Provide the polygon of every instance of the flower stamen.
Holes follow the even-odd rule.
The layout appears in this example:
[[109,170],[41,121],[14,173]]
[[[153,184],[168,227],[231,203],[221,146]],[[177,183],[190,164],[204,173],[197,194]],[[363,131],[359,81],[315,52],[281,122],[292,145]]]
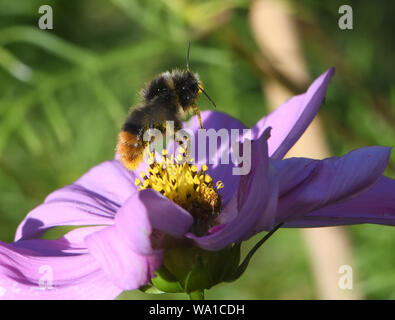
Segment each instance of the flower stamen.
[[199,171],[197,166],[193,164],[193,159],[187,154],[187,150],[180,147],[178,155],[174,158],[174,155],[168,156],[167,150],[162,150],[162,158],[161,162],[156,162],[153,154],[151,154],[148,160],[148,174],[142,171],[140,174],[141,179],[135,179],[135,183],[140,190],[153,189],[159,192],[188,211],[194,217],[194,223],[190,231],[198,235],[202,235],[206,234],[210,227],[216,224],[216,219],[220,213],[221,205],[221,197],[217,191],[225,186],[222,181],[217,181],[214,188],[212,177],[207,173],[208,167],[204,164]]

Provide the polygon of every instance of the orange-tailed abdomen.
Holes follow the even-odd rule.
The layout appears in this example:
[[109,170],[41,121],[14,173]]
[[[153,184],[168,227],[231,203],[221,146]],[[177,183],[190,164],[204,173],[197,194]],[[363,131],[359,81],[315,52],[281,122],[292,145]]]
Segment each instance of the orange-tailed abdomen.
[[116,151],[119,154],[121,163],[129,170],[135,170],[143,159],[143,154],[145,146],[139,138],[139,136],[126,131],[121,131],[118,136],[118,140],[117,144]]

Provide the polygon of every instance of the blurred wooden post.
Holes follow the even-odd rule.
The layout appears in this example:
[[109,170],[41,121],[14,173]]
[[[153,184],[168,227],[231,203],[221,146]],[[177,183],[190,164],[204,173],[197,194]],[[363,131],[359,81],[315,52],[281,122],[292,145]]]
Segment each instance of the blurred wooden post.
[[[257,42],[261,49],[272,65],[290,79],[297,83],[308,84],[311,80],[300,49],[296,27],[287,11],[286,5],[292,3],[276,0],[257,0],[252,2],[250,10],[250,25]],[[308,229],[302,229],[302,234],[307,247],[316,284],[319,299],[359,299],[361,296],[354,286],[353,290],[343,290],[339,288],[338,282],[342,274],[339,273],[339,267],[343,265],[349,265],[353,267],[350,241],[343,227],[332,227],[330,228]],[[288,153],[285,157],[291,157],[295,156],[321,159],[330,156],[330,154],[319,119],[317,117],[299,141]],[[294,94],[275,79],[271,78],[264,78],[263,89],[271,107],[275,108]]]

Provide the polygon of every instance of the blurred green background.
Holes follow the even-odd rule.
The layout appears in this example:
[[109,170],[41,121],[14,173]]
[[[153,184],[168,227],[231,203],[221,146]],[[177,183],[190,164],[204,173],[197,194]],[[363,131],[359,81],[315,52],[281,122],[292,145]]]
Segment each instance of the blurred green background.
[[[138,102],[138,90],[157,73],[177,67],[184,68],[187,42],[192,41],[191,68],[199,73],[207,90],[221,110],[239,118],[249,127],[267,112],[267,103],[261,89],[261,79],[265,77],[255,64],[254,55],[259,54],[248,23],[249,0],[210,1],[164,0],[47,0],[0,0],[0,240],[12,241],[16,227],[23,217],[52,191],[72,182],[91,167],[113,157],[117,134],[130,106]],[[338,70],[330,86],[325,105],[321,112],[328,141],[334,155],[341,155],[352,149],[367,145],[395,146],[395,112],[394,55],[395,3],[388,1],[323,1],[303,0],[292,3],[310,73],[315,77],[333,65]],[[314,281],[299,230],[279,230],[254,257],[248,272],[236,283],[217,286],[207,293],[207,298],[232,299],[317,299]],[[395,232],[394,228],[380,226],[364,225],[349,227],[358,271],[358,286],[367,299],[395,299]],[[354,13],[354,31],[341,31],[338,27],[338,6],[351,3]],[[45,4],[52,5],[54,30],[38,29],[38,8]],[[183,295],[150,296],[139,292],[126,292],[119,298],[187,298]],[[395,156],[392,156],[386,174],[395,178]],[[206,99],[200,99],[200,109],[212,108]]]

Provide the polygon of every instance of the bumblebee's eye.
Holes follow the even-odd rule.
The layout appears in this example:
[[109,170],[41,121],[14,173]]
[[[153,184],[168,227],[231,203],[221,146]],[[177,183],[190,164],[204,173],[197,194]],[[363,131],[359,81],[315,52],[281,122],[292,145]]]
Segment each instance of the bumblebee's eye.
[[183,85],[181,89],[184,91],[186,90],[186,87],[184,86]]

